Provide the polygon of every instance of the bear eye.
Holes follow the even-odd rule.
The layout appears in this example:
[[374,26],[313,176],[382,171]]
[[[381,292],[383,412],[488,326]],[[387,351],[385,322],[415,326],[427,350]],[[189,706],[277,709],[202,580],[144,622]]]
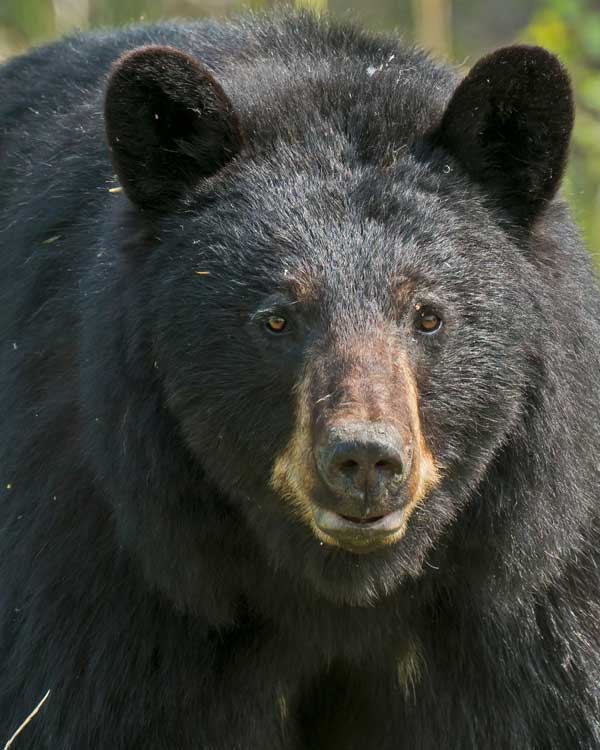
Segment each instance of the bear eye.
[[275,334],[279,334],[283,333],[287,326],[287,321],[284,317],[273,315],[275,316],[269,316],[265,321],[265,326],[269,332]]
[[432,334],[438,331],[442,325],[442,319],[430,308],[417,306],[418,314],[416,325],[419,332],[425,334]]

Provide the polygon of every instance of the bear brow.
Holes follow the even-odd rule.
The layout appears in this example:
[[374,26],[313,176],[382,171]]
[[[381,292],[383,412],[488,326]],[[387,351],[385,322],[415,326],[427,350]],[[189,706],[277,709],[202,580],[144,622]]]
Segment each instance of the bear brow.
[[415,279],[404,276],[401,276],[396,278],[393,284],[394,293],[394,297],[399,304],[403,305],[407,304],[412,300],[415,290]]
[[283,278],[282,290],[293,302],[293,304],[302,303],[307,304],[318,299],[318,293],[316,280],[307,274],[297,275],[292,275],[286,271]]

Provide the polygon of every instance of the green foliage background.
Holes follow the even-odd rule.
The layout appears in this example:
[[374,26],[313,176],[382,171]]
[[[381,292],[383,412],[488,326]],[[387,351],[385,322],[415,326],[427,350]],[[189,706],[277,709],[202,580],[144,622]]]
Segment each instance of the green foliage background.
[[[467,67],[482,53],[494,47],[516,41],[540,44],[557,53],[570,70],[576,92],[578,112],[570,165],[565,190],[590,248],[600,264],[600,0],[295,0],[320,11],[327,10],[335,15],[350,15],[379,30],[398,31],[406,38],[431,43],[431,34],[424,34],[429,23],[443,34],[436,45],[438,51]],[[0,0],[0,59],[79,28],[120,25],[134,21],[173,17],[194,17],[232,13],[244,7],[269,8],[279,0]],[[448,19],[445,32],[439,23],[440,15]]]
[[565,188],[592,251],[600,261],[600,238],[600,6],[590,0],[547,0],[533,18],[523,35],[526,41],[545,46],[557,53],[567,64],[572,77],[577,99],[577,122],[573,140],[570,168]]

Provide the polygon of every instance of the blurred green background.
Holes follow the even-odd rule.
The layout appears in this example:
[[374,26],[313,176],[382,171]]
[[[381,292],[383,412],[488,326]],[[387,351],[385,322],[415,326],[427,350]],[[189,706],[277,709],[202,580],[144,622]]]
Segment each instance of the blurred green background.
[[[495,47],[516,41],[524,41],[543,45],[559,54],[570,70],[577,96],[578,114],[570,165],[565,189],[590,248],[600,266],[600,0],[296,0],[297,4],[355,19],[374,29],[397,33],[468,68],[480,55]],[[256,9],[271,8],[278,0],[0,0],[0,60],[40,43],[75,30],[172,17],[198,17],[230,14],[249,6]]]

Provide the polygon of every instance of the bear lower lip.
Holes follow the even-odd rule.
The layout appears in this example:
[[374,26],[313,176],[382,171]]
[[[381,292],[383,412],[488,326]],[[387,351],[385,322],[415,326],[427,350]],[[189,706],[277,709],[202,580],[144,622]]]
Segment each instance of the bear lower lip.
[[388,543],[391,537],[399,536],[405,525],[404,511],[402,509],[386,514],[362,519],[342,515],[330,510],[315,506],[313,510],[314,521],[319,530],[332,539],[341,547],[356,552],[366,552]]

